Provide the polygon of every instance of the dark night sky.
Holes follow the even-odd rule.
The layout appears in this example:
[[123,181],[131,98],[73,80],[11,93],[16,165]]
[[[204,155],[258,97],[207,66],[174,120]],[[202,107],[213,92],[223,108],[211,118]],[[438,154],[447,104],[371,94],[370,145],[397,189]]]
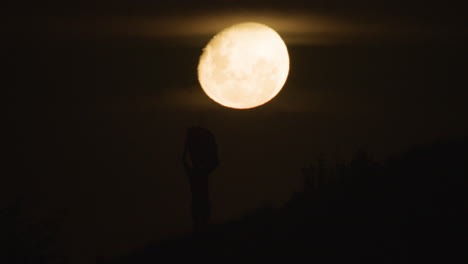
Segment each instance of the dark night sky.
[[[3,53],[8,69],[2,87],[7,88],[9,175],[3,175],[1,202],[5,205],[18,196],[26,196],[32,213],[45,216],[67,211],[61,233],[64,251],[79,263],[85,263],[96,256],[110,256],[129,251],[149,241],[182,234],[190,230],[189,189],[180,162],[186,129],[191,125],[200,124],[211,129],[217,137],[221,162],[212,179],[212,198],[215,222],[236,218],[249,211],[264,205],[281,206],[294,192],[302,189],[301,169],[323,152],[333,163],[336,158],[347,159],[358,148],[365,148],[379,161],[412,145],[438,139],[458,138],[467,135],[467,27],[461,4],[451,1],[377,1],[311,1],[307,4],[291,1],[181,1],[163,4],[147,1],[133,4],[117,1],[98,4],[75,2],[7,6]],[[266,105],[250,110],[233,110],[217,105],[204,95],[197,82],[196,69],[202,48],[216,32],[231,24],[247,19],[268,23],[283,36],[290,52],[291,66],[287,83],[280,94]]]

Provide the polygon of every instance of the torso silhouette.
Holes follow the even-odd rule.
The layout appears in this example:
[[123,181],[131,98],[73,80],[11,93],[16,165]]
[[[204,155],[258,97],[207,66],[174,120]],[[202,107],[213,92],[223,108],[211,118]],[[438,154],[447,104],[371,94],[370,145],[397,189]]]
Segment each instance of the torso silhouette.
[[[217,153],[217,145],[213,134],[206,129],[199,127],[188,128],[187,139],[184,150],[183,161],[185,171],[189,179],[192,196],[192,215],[194,230],[197,232],[206,229],[210,216],[209,177],[211,173],[219,164]],[[189,154],[190,162],[187,159],[187,154]]]

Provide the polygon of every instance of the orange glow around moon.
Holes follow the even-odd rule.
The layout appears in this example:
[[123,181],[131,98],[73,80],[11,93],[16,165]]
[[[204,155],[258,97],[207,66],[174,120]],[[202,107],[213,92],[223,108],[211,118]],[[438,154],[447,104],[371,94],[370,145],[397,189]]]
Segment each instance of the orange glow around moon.
[[257,23],[248,22],[234,25],[225,29],[213,37],[204,49],[198,65],[198,76],[200,84],[204,91],[212,100],[226,107],[241,109],[253,108],[265,104],[277,95],[285,84],[289,71],[289,57],[287,47],[277,32],[265,25]]

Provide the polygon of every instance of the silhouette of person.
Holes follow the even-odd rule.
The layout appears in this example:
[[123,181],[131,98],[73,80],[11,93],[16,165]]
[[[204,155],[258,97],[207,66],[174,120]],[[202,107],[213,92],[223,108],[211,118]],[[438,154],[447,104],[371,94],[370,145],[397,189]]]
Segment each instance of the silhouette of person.
[[192,197],[192,211],[193,231],[198,232],[202,231],[207,228],[210,218],[211,210],[209,192],[209,176],[219,164],[217,150],[217,146],[214,135],[207,129],[199,127],[192,127],[188,129],[182,160],[185,172],[189,180]]

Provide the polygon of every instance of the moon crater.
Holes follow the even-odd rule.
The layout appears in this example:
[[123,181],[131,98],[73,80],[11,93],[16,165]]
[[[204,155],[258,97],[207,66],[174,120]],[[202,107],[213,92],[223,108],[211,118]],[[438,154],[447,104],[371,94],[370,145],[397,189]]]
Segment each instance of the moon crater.
[[264,104],[272,99],[279,93],[286,81],[289,71],[289,57],[286,45],[279,35],[274,30],[263,24],[248,22],[234,25],[222,31],[212,38],[202,53],[198,67],[198,75],[201,86],[205,93],[216,102],[227,107],[241,109],[253,108]]

